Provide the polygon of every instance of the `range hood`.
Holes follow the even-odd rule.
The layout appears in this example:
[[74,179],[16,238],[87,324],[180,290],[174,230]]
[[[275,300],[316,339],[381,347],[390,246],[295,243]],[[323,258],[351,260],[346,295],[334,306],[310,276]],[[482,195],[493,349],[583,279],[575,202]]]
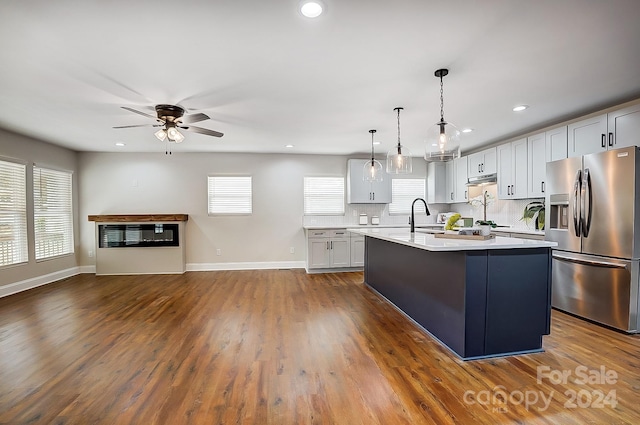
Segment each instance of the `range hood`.
[[495,172],[494,174],[490,174],[478,176],[470,177],[469,176],[467,186],[475,186],[493,183],[497,183],[497,175]]

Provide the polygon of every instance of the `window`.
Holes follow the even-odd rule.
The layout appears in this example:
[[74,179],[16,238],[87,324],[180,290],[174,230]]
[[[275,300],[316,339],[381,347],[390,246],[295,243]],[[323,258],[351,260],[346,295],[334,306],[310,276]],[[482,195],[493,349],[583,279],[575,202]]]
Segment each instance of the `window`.
[[242,177],[240,176],[208,176],[208,214],[235,215],[252,214],[252,176],[246,176]]
[[4,161],[0,161],[0,266],[22,263],[28,261],[26,209],[26,166],[22,164]]
[[73,233],[72,188],[72,174],[69,172],[53,170],[34,166],[33,171],[35,256],[36,260],[40,260],[74,252]]
[[304,215],[343,215],[345,211],[344,196],[344,177],[304,177]]
[[425,179],[392,179],[392,202],[389,206],[389,214],[409,214],[411,211],[411,205],[414,199],[419,198],[425,198]]

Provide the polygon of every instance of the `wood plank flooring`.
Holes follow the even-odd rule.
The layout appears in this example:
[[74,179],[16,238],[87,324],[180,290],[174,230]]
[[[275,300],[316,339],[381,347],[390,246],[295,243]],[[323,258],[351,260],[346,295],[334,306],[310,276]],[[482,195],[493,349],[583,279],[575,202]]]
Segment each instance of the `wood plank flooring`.
[[[544,338],[544,353],[464,363],[363,285],[363,273],[308,275],[301,270],[267,271],[191,272],[184,275],[108,276],[81,275],[23,293],[0,299],[0,424],[381,424],[639,424],[640,416],[640,337],[615,332],[554,311],[551,335]],[[565,381],[559,378],[562,373],[570,374]]]

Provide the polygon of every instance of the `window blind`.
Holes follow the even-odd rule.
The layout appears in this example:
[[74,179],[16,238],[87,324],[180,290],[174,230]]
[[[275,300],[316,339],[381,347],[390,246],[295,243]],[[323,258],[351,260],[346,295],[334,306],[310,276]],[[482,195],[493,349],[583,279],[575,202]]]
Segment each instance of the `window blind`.
[[304,215],[343,215],[345,211],[344,192],[344,177],[304,177]]
[[[411,205],[414,199],[419,198],[425,198],[425,179],[392,179],[392,202],[389,206],[389,214],[409,214],[411,211]],[[416,206],[417,210],[422,212],[424,208],[423,204],[419,203],[423,206],[419,208]]]
[[72,188],[72,173],[68,172],[49,169],[33,166],[34,218],[35,254],[36,260],[45,259],[74,252],[73,233]]
[[5,161],[0,161],[0,266],[22,263],[28,261],[26,206],[26,165]]
[[235,214],[239,215],[244,214],[252,214],[252,176],[208,176],[208,214]]

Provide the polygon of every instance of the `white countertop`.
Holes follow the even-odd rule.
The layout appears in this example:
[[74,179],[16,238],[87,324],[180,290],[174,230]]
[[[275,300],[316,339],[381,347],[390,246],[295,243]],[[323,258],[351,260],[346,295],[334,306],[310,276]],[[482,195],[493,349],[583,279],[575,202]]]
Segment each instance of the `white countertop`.
[[498,236],[487,241],[435,238],[433,234],[418,232],[411,234],[408,230],[387,228],[372,229],[348,228],[350,232],[393,242],[426,250],[431,251],[456,251],[479,250],[508,249],[531,248],[549,248],[557,246],[556,242],[525,239],[502,237]]
[[[302,229],[309,230],[339,229],[356,228],[361,229],[365,229],[386,228],[409,229],[409,224],[401,225],[403,224],[388,224],[372,225],[344,224],[342,225],[304,225]],[[444,228],[444,224],[429,223],[431,224],[416,224],[416,228]]]
[[517,233],[522,234],[535,235],[544,236],[545,232],[542,230],[536,230],[524,228],[496,227],[498,228],[493,228],[492,231],[496,232]]

